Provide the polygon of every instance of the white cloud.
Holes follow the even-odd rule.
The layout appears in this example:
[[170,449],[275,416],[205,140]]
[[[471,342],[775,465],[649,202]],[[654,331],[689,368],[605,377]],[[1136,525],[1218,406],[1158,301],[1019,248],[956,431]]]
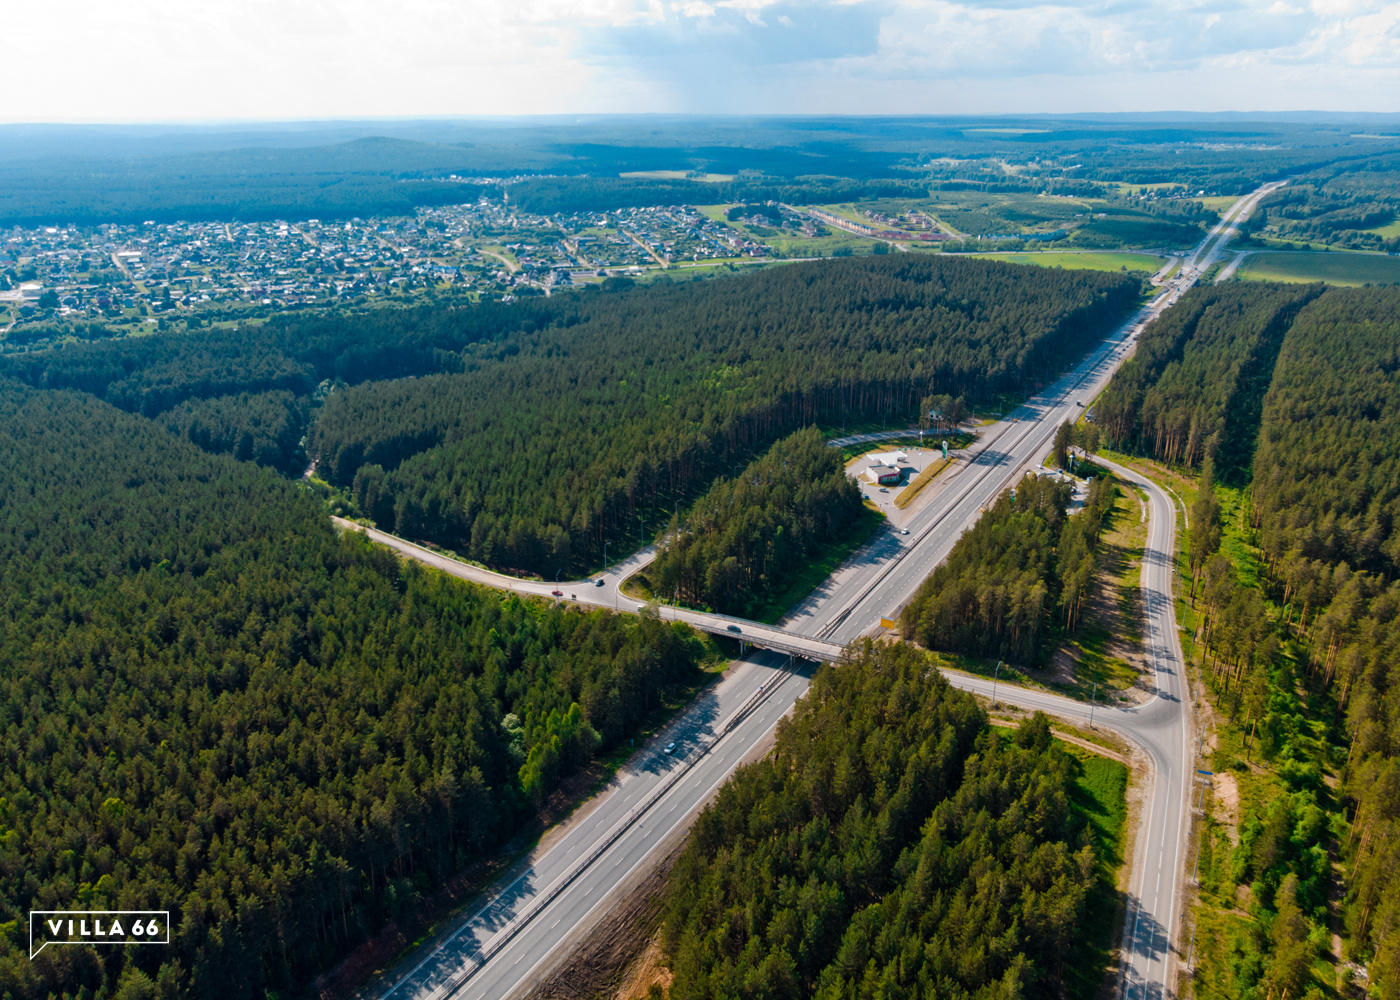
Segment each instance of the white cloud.
[[1146,0],[440,0],[133,0],[117,5],[89,0],[48,0],[7,21],[6,76],[13,84],[3,116],[13,121],[637,111],[867,113],[892,112],[1320,108],[1400,111],[1400,0],[1185,0],[1168,6]]

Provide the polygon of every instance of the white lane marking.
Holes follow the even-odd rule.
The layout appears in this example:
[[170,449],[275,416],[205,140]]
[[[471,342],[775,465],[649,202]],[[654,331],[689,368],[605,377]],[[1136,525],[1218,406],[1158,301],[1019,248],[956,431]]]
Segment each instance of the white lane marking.
[[[512,994],[522,981],[530,977],[538,966],[548,959],[554,949],[550,947],[540,959],[507,989],[500,995],[507,996]],[[651,852],[643,851],[642,857],[624,873],[619,881],[614,883],[614,887],[633,873],[641,864],[645,863]],[[765,726],[759,734],[743,752],[741,756],[747,755],[762,740],[767,736],[770,727]],[[702,800],[729,777],[729,773],[725,770],[701,797]],[[682,816],[656,841],[664,841],[686,817]],[[583,923],[601,902],[601,900],[586,911],[574,924]],[[783,678],[775,688],[781,687],[791,675]]]
[[[377,999],[386,1000],[410,979],[443,952],[466,931],[471,930],[473,940],[476,936],[475,923],[504,897],[509,890],[531,875],[541,876],[560,845],[557,845],[533,864],[526,867],[519,876],[484,903],[478,911],[466,920],[463,924],[411,970]],[[615,801],[623,804],[641,789],[632,786],[626,795],[617,798],[609,797],[605,805],[610,806]],[[565,858],[575,848],[571,847],[560,856]],[[491,941],[488,936],[483,945]],[[654,781],[647,788],[655,787]],[[601,810],[594,815],[603,815]],[[460,968],[463,963],[458,963],[456,967]],[[773,688],[775,692],[781,683]],[[434,992],[441,987],[434,987]]]

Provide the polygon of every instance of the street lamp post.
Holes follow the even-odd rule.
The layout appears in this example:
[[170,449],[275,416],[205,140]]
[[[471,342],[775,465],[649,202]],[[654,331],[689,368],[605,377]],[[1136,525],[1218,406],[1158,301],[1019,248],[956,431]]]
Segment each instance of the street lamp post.
[[1091,697],[1091,710],[1089,720],[1089,727],[1093,729],[1093,717],[1096,698],[1097,686],[1098,682],[1095,682],[1092,696]]
[[999,675],[1000,666],[1002,665],[1002,661],[999,660],[994,672],[994,676],[991,707],[995,709],[997,705],[996,696],[996,691],[997,679]]

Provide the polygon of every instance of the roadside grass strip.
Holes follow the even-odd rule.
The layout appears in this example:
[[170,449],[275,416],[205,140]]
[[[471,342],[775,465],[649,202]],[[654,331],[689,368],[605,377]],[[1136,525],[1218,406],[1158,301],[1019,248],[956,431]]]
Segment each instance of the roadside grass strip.
[[919,492],[953,461],[952,457],[938,459],[929,465],[907,486],[896,496],[893,502],[898,509],[906,509],[917,496]]

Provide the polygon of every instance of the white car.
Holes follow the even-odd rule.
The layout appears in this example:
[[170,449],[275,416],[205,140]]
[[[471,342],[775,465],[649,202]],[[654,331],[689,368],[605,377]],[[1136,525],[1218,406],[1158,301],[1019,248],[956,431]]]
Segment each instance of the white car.
[[665,747],[663,752],[668,755],[673,754],[675,750],[677,745],[675,742],[671,742]]

